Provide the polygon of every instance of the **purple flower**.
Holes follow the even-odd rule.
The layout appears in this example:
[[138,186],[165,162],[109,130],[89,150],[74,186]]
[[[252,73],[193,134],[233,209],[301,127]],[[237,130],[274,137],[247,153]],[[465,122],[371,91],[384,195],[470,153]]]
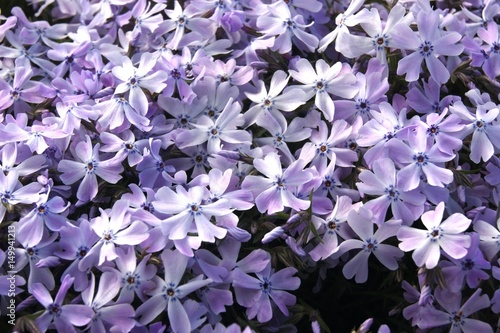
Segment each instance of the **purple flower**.
[[306,101],[315,95],[315,104],[317,108],[323,112],[327,121],[333,121],[335,113],[335,106],[333,101],[329,94],[330,93],[343,98],[353,98],[358,91],[358,87],[354,85],[356,82],[356,78],[351,72],[343,73],[343,67],[341,62],[336,63],[330,67],[323,59],[319,59],[315,65],[316,70],[314,70],[309,60],[302,58],[296,62],[295,66],[297,70],[290,70],[290,75],[297,81],[303,84],[303,86],[294,86],[303,90],[306,94]]
[[482,270],[487,270],[491,269],[491,264],[487,261],[485,259],[479,248],[479,235],[476,233],[471,233],[471,245],[468,249],[466,256],[459,260],[451,258],[450,257],[451,263],[443,260],[440,265],[449,290],[453,292],[459,292],[463,289],[464,281],[465,280],[471,289],[477,289],[482,279],[483,280],[487,280],[489,278],[489,274]]
[[288,267],[274,273],[269,263],[263,271],[256,273],[257,278],[252,277],[238,270],[234,272],[234,279],[233,286],[240,289],[240,292],[236,294],[239,298],[238,302],[247,308],[246,313],[249,319],[257,318],[258,322],[266,322],[272,319],[273,313],[271,299],[283,314],[288,315],[288,307],[294,305],[296,301],[296,297],[285,290],[296,290],[300,285],[300,278],[292,276],[298,271],[294,268]]
[[92,309],[85,305],[75,304],[70,304],[62,305],[67,292],[73,283],[74,279],[68,275],[66,275],[54,300],[52,298],[46,288],[40,283],[36,283],[31,287],[30,291],[33,295],[46,309],[39,317],[34,320],[40,332],[46,332],[51,322],[53,322],[58,332],[77,332],[74,326],[83,326],[90,322],[93,315]]
[[362,196],[366,194],[378,196],[377,198],[367,201],[364,206],[373,212],[373,217],[378,225],[384,222],[389,205],[395,219],[402,220],[402,225],[410,225],[423,214],[426,197],[417,189],[406,191],[401,190],[398,186],[396,169],[392,160],[388,158],[383,158],[374,162],[372,167],[373,171],[364,170],[359,174],[359,178],[363,183],[355,183]]
[[241,109],[240,104],[230,99],[224,109],[215,121],[207,117],[200,117],[196,124],[192,124],[195,128],[190,130],[186,129],[179,129],[180,133],[176,135],[175,142],[180,149],[190,147],[207,142],[207,153],[212,154],[219,152],[221,149],[221,144],[225,142],[229,143],[251,145],[251,135],[247,132],[243,130],[238,130],[237,127],[243,125],[243,118],[239,117]]
[[470,149],[471,150],[470,157],[474,163],[478,163],[482,160],[486,162],[492,157],[496,149],[500,148],[500,125],[496,125],[496,120],[500,112],[497,105],[492,102],[488,102],[479,104],[476,107],[475,115],[470,112],[462,102],[457,102],[452,106],[450,106],[450,111],[454,114],[458,115],[466,124],[464,130],[462,131],[462,135],[466,135],[472,132],[472,139]]
[[492,327],[488,324],[477,319],[468,318],[470,315],[480,310],[490,306],[490,302],[489,297],[485,294],[481,295],[483,289],[479,288],[474,292],[464,304],[460,306],[461,300],[461,295],[450,297],[449,293],[440,289],[436,289],[435,296],[437,300],[444,310],[430,309],[426,315],[421,317],[417,324],[422,329],[426,329],[434,327],[442,326],[451,324],[450,332],[458,333],[460,332],[469,333],[476,332],[493,333]]
[[188,262],[188,258],[177,250],[173,251],[167,249],[162,252],[161,257],[165,270],[165,279],[155,279],[158,283],[157,287],[152,294],[152,297],[137,308],[136,315],[141,324],[148,324],[166,308],[171,327],[175,332],[182,333],[187,333],[191,332],[191,325],[185,309],[180,301],[190,293],[211,283],[212,279],[205,279],[195,278],[184,284],[181,284],[181,280],[184,274]]
[[450,77],[449,71],[445,66],[438,58],[439,55],[453,56],[457,56],[461,54],[464,48],[463,44],[456,44],[461,40],[462,36],[456,32],[441,32],[439,28],[440,22],[440,15],[435,11],[431,11],[427,13],[424,11],[419,11],[417,18],[417,23],[419,30],[419,35],[412,31],[410,27],[405,24],[398,24],[395,28],[392,37],[397,45],[403,49],[416,51],[400,60],[398,64],[397,75],[406,74],[406,80],[410,82],[415,81],[419,78],[421,64],[424,60],[432,78],[437,82],[442,84],[447,82]]
[[399,265],[397,261],[403,256],[403,252],[396,247],[381,243],[390,237],[395,236],[400,226],[400,221],[388,221],[380,225],[374,234],[373,229],[372,215],[371,211],[361,206],[358,210],[352,210],[348,213],[347,220],[348,224],[360,239],[348,239],[342,242],[336,250],[334,256],[336,258],[349,251],[355,249],[361,250],[345,264],[342,271],[345,277],[350,279],[354,276],[357,283],[363,283],[367,281],[368,277],[368,257],[372,254],[386,267],[391,270],[397,269]]
[[314,249],[309,252],[309,254],[314,261],[318,261],[329,257],[337,250],[339,242],[339,236],[345,239],[351,238],[352,233],[348,226],[347,221],[348,214],[352,210],[356,210],[363,204],[361,203],[352,204],[352,200],[347,196],[340,196],[342,197],[337,197],[335,206],[331,213],[324,219],[322,219],[314,215],[312,217],[314,223],[319,224],[318,233],[322,233],[321,240]]
[[161,222],[161,231],[172,240],[181,240],[186,238],[188,232],[195,230],[202,241],[214,243],[216,238],[221,239],[226,235],[227,230],[221,227],[215,225],[209,220],[213,216],[219,216],[226,215],[232,212],[231,204],[227,199],[223,199],[210,203],[204,203],[205,197],[205,188],[201,186],[194,186],[187,190],[182,186],[177,186],[176,192],[167,187],[160,188],[155,196],[156,200],[152,203],[155,210],[167,214],[173,215]]
[[112,70],[113,75],[123,82],[115,88],[115,94],[122,94],[129,90],[129,103],[141,116],[145,116],[148,110],[148,102],[145,93],[141,88],[144,88],[151,92],[159,93],[167,86],[163,82],[167,80],[167,74],[161,70],[156,70],[150,74],[156,63],[156,59],[149,53],[143,53],[140,60],[138,68],[135,68],[131,60],[127,57],[122,57],[122,66],[115,66]]
[[64,184],[69,185],[74,183],[83,178],[78,188],[77,197],[81,202],[87,202],[96,197],[98,191],[97,176],[110,183],[116,183],[121,177],[120,173],[124,170],[120,162],[113,158],[103,161],[100,160],[99,152],[100,144],[98,143],[92,149],[92,143],[90,137],[86,135],[86,140],[79,142],[76,146],[74,154],[77,160],[61,160],[58,165],[58,171],[62,172],[60,177]]
[[37,202],[39,199],[39,193],[42,189],[42,185],[36,182],[33,182],[23,186],[19,180],[18,174],[18,170],[9,170],[6,176],[5,172],[0,170],[0,223],[3,219],[7,210],[7,206],[20,204],[21,203],[28,204]]
[[115,245],[136,245],[148,238],[148,227],[140,221],[132,221],[126,209],[126,203],[122,201],[117,201],[109,212],[100,209],[101,215],[95,218],[91,221],[92,228],[97,235],[100,236],[100,240],[90,249],[85,257],[80,260],[79,269],[85,270],[96,264],[101,265],[106,261],[110,261],[115,260],[118,256]]
[[453,181],[453,175],[452,171],[436,165],[452,160],[454,156],[440,151],[437,145],[429,145],[427,139],[427,134],[424,128],[418,127],[408,135],[409,146],[400,140],[391,140],[386,145],[390,149],[389,154],[395,162],[402,166],[397,177],[398,187],[404,191],[409,191],[415,189],[419,186],[422,175],[426,177],[427,183],[433,186],[444,187],[444,185],[449,184]]
[[294,187],[301,185],[311,180],[313,176],[308,170],[303,170],[305,162],[300,159],[294,162],[283,171],[279,157],[275,152],[267,154],[263,159],[254,159],[254,165],[257,170],[267,177],[247,175],[242,184],[242,188],[246,190],[250,190],[254,193],[257,209],[262,213],[266,212],[270,215],[280,211],[283,211],[284,207],[290,207],[296,210],[303,210],[308,208],[311,203],[307,200],[299,199],[293,193]]
[[260,32],[266,37],[278,35],[275,40],[272,48],[270,49],[280,52],[281,54],[290,52],[292,48],[292,40],[299,39],[299,47],[306,49],[310,52],[314,52],[318,45],[319,41],[316,36],[305,31],[304,30],[315,23],[305,24],[303,17],[299,15],[292,17],[289,7],[284,2],[278,2],[269,8],[269,12],[262,15],[257,18],[256,24]]
[[289,78],[284,71],[278,70],[273,75],[270,85],[269,91],[268,93],[263,81],[258,80],[257,91],[256,93],[245,92],[247,97],[256,104],[249,109],[244,114],[245,123],[244,126],[247,127],[254,123],[262,114],[269,114],[274,117],[281,127],[283,129],[286,125],[286,119],[280,111],[292,111],[307,101],[306,94],[300,89],[295,88],[287,90],[283,93],[279,95],[287,85]]
[[131,304],[123,303],[115,303],[111,300],[118,294],[120,286],[120,281],[117,275],[112,272],[105,272],[100,275],[99,286],[95,295],[95,277],[93,273],[90,274],[90,284],[87,289],[82,292],[82,298],[84,303],[87,307],[92,309],[93,313],[92,319],[90,323],[90,332],[95,333],[116,330],[120,330],[123,332],[128,332],[135,326],[135,322],[134,318],[135,312]]
[[480,238],[480,246],[485,255],[488,260],[492,260],[500,250],[500,219],[497,218],[496,227],[489,223],[483,220],[478,220],[474,222],[473,226],[475,231],[479,234]]
[[467,249],[471,244],[470,236],[462,233],[469,227],[471,220],[459,213],[452,214],[446,220],[442,221],[445,205],[443,201],[436,206],[435,211],[428,211],[421,216],[422,223],[428,230],[423,230],[406,226],[402,226],[396,235],[400,241],[399,248],[406,252],[414,250],[412,257],[416,265],[420,267],[425,266],[428,270],[436,267],[441,256],[440,251],[441,249],[449,256],[454,259],[461,259],[467,255]]

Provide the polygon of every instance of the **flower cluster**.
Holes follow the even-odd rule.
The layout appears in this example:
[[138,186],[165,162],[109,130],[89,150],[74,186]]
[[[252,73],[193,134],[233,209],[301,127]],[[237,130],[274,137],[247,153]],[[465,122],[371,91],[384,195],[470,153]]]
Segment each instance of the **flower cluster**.
[[494,0],[462,2],[439,1],[285,0],[29,0],[0,14],[0,229],[10,236],[2,238],[0,256],[0,313],[11,303],[18,305],[14,331],[105,332],[298,332],[367,331],[374,322],[381,332],[419,331],[492,332],[499,329],[500,297],[500,110],[500,3]]

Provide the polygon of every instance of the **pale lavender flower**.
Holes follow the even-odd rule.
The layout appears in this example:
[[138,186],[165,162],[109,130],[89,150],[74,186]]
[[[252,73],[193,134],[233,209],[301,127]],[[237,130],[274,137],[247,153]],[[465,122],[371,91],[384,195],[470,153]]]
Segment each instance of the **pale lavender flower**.
[[331,128],[322,120],[318,125],[318,131],[313,131],[310,138],[311,142],[308,142],[304,145],[300,154],[300,159],[307,163],[311,161],[311,166],[315,166],[319,173],[323,173],[327,166],[329,160],[334,161],[337,166],[350,167],[354,161],[358,160],[358,156],[355,152],[348,148],[338,146],[346,140],[349,136],[351,134],[352,128],[345,120],[336,120],[331,124]]
[[43,168],[47,160],[45,156],[41,155],[33,155],[26,150],[17,148],[19,144],[13,143],[3,145],[2,150],[2,156],[0,164],[0,168],[6,176],[10,171],[14,171],[21,177],[29,175]]
[[406,95],[408,105],[416,111],[420,113],[427,114],[437,113],[440,114],[447,108],[455,102],[460,100],[460,97],[452,95],[446,95],[442,98],[440,98],[441,92],[441,84],[437,82],[432,78],[429,78],[427,82],[422,81],[422,87],[415,83],[411,88]]
[[419,36],[406,24],[399,24],[394,28],[394,32],[391,37],[400,48],[408,50],[414,50],[414,52],[399,61],[397,71],[398,75],[406,74],[406,80],[410,82],[415,81],[419,78],[421,68],[421,64],[424,60],[432,78],[437,82],[442,84],[447,82],[450,77],[450,72],[446,67],[437,57],[441,55],[450,56],[459,56],[465,48],[462,44],[456,44],[463,38],[458,32],[441,32],[439,28],[440,22],[440,16],[435,10],[428,13],[424,11],[420,11],[417,17],[417,23],[419,31]]
[[267,322],[272,319],[273,315],[272,304],[276,305],[283,314],[288,315],[288,307],[294,305],[296,301],[296,297],[285,290],[295,290],[299,288],[300,284],[300,279],[294,276],[298,270],[292,267],[285,268],[276,272],[272,271],[271,264],[268,264],[263,271],[256,273],[257,278],[252,277],[237,270],[234,273],[234,278],[233,287],[243,289],[239,294],[239,298],[238,302],[247,308],[246,313],[249,319],[257,318],[258,322]]
[[347,196],[341,196],[336,199],[336,205],[330,214],[324,219],[318,217],[314,215],[312,217],[314,223],[319,224],[318,231],[321,235],[322,232],[321,240],[314,249],[309,252],[309,254],[314,261],[318,261],[329,257],[334,253],[338,246],[339,242],[339,236],[345,239],[350,239],[352,233],[347,224],[347,216],[351,210],[357,210],[362,204],[361,202],[353,204],[351,199]]
[[421,216],[422,223],[428,230],[423,230],[406,226],[402,226],[396,235],[400,241],[399,248],[406,252],[414,250],[412,257],[416,265],[420,267],[425,266],[428,270],[436,267],[441,256],[441,249],[449,256],[454,259],[462,259],[467,253],[467,249],[471,244],[470,236],[462,233],[469,227],[471,220],[459,213],[452,214],[446,220],[442,221],[445,204],[441,201],[433,211],[428,211]]
[[408,132],[414,127],[408,123],[406,108],[402,109],[398,113],[392,105],[386,102],[379,103],[379,111],[371,110],[371,116],[372,118],[361,127],[358,132],[359,135],[355,143],[362,147],[371,147],[364,153],[363,157],[367,165],[371,167],[376,160],[380,158],[389,157],[389,151],[387,143],[396,138],[402,140],[407,139]]
[[119,284],[121,288],[117,303],[132,303],[136,294],[142,302],[147,298],[145,293],[153,289],[155,285],[151,280],[155,275],[157,271],[156,266],[147,263],[151,255],[147,255],[137,264],[136,252],[133,246],[127,246],[129,247],[117,248],[116,251],[118,255],[115,261],[118,270],[114,270],[114,271],[120,279]]
[[171,184],[172,178],[169,173],[173,173],[176,169],[165,161],[160,154],[160,150],[162,147],[162,141],[158,139],[149,139],[149,143],[148,152],[145,153],[141,162],[137,166],[136,168],[139,173],[140,186],[148,188],[154,188],[169,184]]
[[307,170],[303,170],[305,162],[299,159],[283,170],[281,165],[280,158],[275,152],[267,154],[263,159],[254,159],[254,167],[266,177],[247,175],[242,184],[242,188],[246,190],[250,190],[254,193],[257,209],[262,213],[266,212],[271,215],[282,210],[286,207],[290,207],[296,210],[303,210],[308,208],[311,203],[307,200],[299,199],[293,193],[294,187],[298,186],[310,181],[313,176],[311,172]]
[[[127,159],[128,165],[132,167],[142,161],[143,157],[142,155],[143,153],[140,148],[141,145],[136,142],[134,134],[129,130],[125,130],[122,134],[123,139],[115,135],[108,132],[102,132],[100,135],[100,139],[104,146],[100,147],[101,152],[107,152],[116,153],[118,154],[114,157],[118,160],[122,160]],[[143,150],[145,147],[141,147]]]
[[436,144],[432,145],[428,143],[426,130],[421,127],[416,127],[408,136],[409,146],[399,139],[389,141],[385,144],[389,149],[389,156],[399,165],[401,165],[401,169],[398,173],[397,180],[399,188],[404,191],[409,191],[417,188],[421,181],[423,175],[428,183],[433,186],[443,187],[453,181],[453,175],[452,171],[441,166],[443,162],[451,161],[455,155],[442,152]]
[[173,215],[161,222],[161,229],[163,234],[172,240],[184,240],[189,232],[196,232],[201,240],[207,242],[215,243],[215,238],[221,239],[226,235],[227,230],[219,226],[214,225],[209,219],[213,216],[221,216],[226,215],[232,212],[231,204],[227,199],[223,199],[210,203],[204,203],[205,198],[205,188],[202,186],[194,186],[187,190],[182,186],[176,186],[176,192],[167,187],[160,188],[155,196],[156,200],[152,203],[155,210],[167,214]]
[[365,170],[359,174],[359,178],[362,182],[355,183],[362,196],[367,194],[377,196],[378,197],[366,202],[364,206],[372,211],[375,222],[379,225],[384,222],[387,211],[390,205],[394,219],[402,220],[402,225],[411,225],[415,220],[419,218],[424,211],[424,204],[427,198],[417,189],[406,191],[401,190],[398,186],[397,177],[397,172],[393,161],[388,158],[382,158],[374,162],[372,166],[373,171]]
[[347,223],[358,236],[361,239],[348,239],[343,241],[336,250],[334,255],[336,258],[349,251],[355,249],[361,250],[345,264],[342,271],[344,275],[347,279],[355,278],[356,283],[363,283],[367,281],[368,277],[368,258],[372,254],[386,267],[391,270],[395,270],[399,267],[398,260],[403,256],[403,252],[395,246],[384,244],[382,242],[395,235],[400,227],[400,221],[396,220],[388,221],[379,225],[375,234],[373,231],[374,224],[372,220],[372,215],[371,211],[361,206],[358,210],[350,210],[347,216]]
[[119,160],[114,159],[114,158],[102,161],[100,159],[99,152],[100,144],[98,143],[92,149],[92,143],[90,137],[86,135],[86,140],[79,142],[76,146],[74,154],[76,161],[67,159],[60,161],[58,165],[58,171],[62,172],[60,178],[66,185],[70,185],[78,181],[83,178],[78,188],[77,197],[80,202],[87,202],[91,200],[97,195],[98,189],[97,176],[110,183],[115,183],[122,178],[120,174],[124,169]]
[[99,236],[94,233],[88,221],[84,218],[80,218],[78,227],[68,223],[68,224],[59,231],[61,239],[58,244],[58,247],[54,254],[59,257],[72,262],[69,265],[62,274],[62,278],[67,275],[69,275],[75,278],[74,287],[76,291],[81,291],[87,288],[89,280],[88,279],[88,274],[90,271],[90,267],[86,268],[82,265],[82,269],[79,268],[80,263],[83,258],[87,256],[89,251],[100,238]]
[[125,202],[121,201],[117,201],[113,206],[111,210],[107,212],[100,208],[100,215],[91,221],[91,226],[95,234],[99,236],[100,240],[90,249],[85,257],[80,260],[79,267],[81,270],[85,270],[94,265],[101,265],[106,261],[110,261],[114,260],[119,256],[116,252],[116,246],[131,245],[137,245],[149,237],[147,232],[148,228],[147,225],[140,221],[132,221],[127,211]]
[[487,280],[489,278],[489,274],[482,270],[491,270],[491,264],[487,261],[485,259],[479,248],[479,235],[476,233],[471,233],[471,245],[468,249],[466,256],[459,260],[450,258],[451,262],[445,261],[441,261],[440,266],[443,272],[443,276],[446,281],[448,289],[453,292],[460,292],[464,286],[464,281],[466,281],[468,286],[472,289],[477,289],[482,279],[483,280]]
[[443,310],[431,309],[426,315],[421,317],[417,324],[419,328],[424,329],[452,324],[449,331],[453,333],[465,332],[463,333],[476,332],[493,333],[493,329],[489,324],[476,319],[469,318],[470,315],[482,309],[489,307],[491,303],[489,297],[485,294],[481,295],[482,289],[477,289],[461,306],[461,295],[450,297],[449,293],[438,288],[435,293],[435,297],[438,303],[442,306]]
[[471,113],[462,102],[457,102],[450,106],[450,111],[454,114],[458,115],[466,124],[461,134],[465,136],[472,133],[472,139],[470,149],[471,150],[470,157],[474,163],[478,163],[482,160],[486,162],[492,157],[495,152],[495,148],[500,149],[500,125],[495,124],[500,111],[498,107],[492,102],[487,102],[476,106],[475,114]]
[[303,49],[306,49],[310,52],[314,52],[317,47],[318,47],[319,41],[316,36],[305,31],[304,30],[315,23],[306,24],[304,18],[300,15],[295,15],[293,18],[288,6],[283,2],[279,2],[270,7],[268,12],[258,17],[256,23],[259,32],[260,32],[266,37],[277,36],[271,49],[279,52],[282,54],[290,52],[292,48],[292,42],[296,39],[299,41],[298,46]]
[[309,60],[302,58],[295,63],[296,70],[290,70],[290,75],[297,81],[303,84],[303,86],[294,86],[303,90],[306,94],[306,101],[315,95],[315,104],[318,109],[322,111],[327,121],[333,121],[335,113],[335,106],[333,101],[329,94],[333,94],[343,98],[353,98],[358,91],[358,87],[355,85],[356,81],[356,77],[350,72],[344,72],[342,62],[337,62],[331,67],[322,59],[318,60],[315,65],[316,70],[314,70]]
[[386,53],[388,48],[397,48],[398,46],[391,38],[397,24],[402,24],[409,25],[413,19],[411,12],[407,14],[404,6],[400,4],[396,4],[389,12],[383,26],[381,18],[377,8],[373,8],[370,12],[370,19],[360,22],[361,27],[364,29],[368,36],[362,36],[346,33],[342,35],[341,42],[336,44],[336,49],[345,56],[351,58],[356,58],[364,54],[375,53],[378,60],[383,64],[387,64]]
[[352,27],[362,22],[367,22],[371,19],[371,15],[367,8],[363,8],[360,12],[359,10],[364,5],[364,0],[352,0],[347,8],[344,13],[340,13],[335,19],[336,28],[325,36],[320,40],[319,45],[318,52],[324,52],[329,45],[337,39],[335,47],[336,50],[339,51],[338,46],[343,43],[343,37],[347,34],[349,34],[349,30],[348,27]]
[[211,154],[221,151],[221,146],[224,142],[229,143],[251,145],[251,134],[245,131],[236,128],[243,125],[243,118],[240,116],[241,106],[239,102],[234,102],[230,99],[224,109],[215,121],[207,117],[200,117],[195,125],[193,124],[194,129],[181,129],[175,138],[175,142],[180,149],[197,145],[207,142],[207,153]]
[[496,227],[493,225],[483,220],[478,220],[473,223],[474,230],[479,234],[481,242],[480,241],[480,246],[485,255],[488,260],[492,260],[500,250],[500,219],[497,218]]
[[67,292],[73,283],[74,279],[68,275],[66,275],[54,300],[43,285],[39,283],[35,283],[31,288],[30,291],[33,295],[42,305],[46,310],[34,320],[40,332],[46,332],[52,322],[57,330],[60,332],[77,332],[74,326],[83,326],[90,322],[93,315],[92,309],[85,305],[77,304],[68,304],[62,305]]
[[135,312],[131,304],[125,303],[115,303],[111,300],[118,294],[120,287],[120,278],[113,272],[104,272],[100,275],[99,286],[96,294],[95,291],[95,277],[93,273],[90,274],[90,283],[87,289],[82,292],[82,298],[84,303],[87,307],[92,309],[93,313],[92,319],[89,324],[91,333],[98,333],[107,331],[120,330],[123,332],[128,332],[136,325],[134,320]]
[[113,75],[123,82],[115,88],[115,94],[122,94],[129,90],[129,95],[128,99],[130,104],[140,115],[145,116],[148,111],[148,100],[142,88],[146,89],[152,93],[159,93],[168,85],[164,83],[168,77],[167,73],[161,70],[151,71],[156,64],[156,60],[151,53],[143,53],[137,69],[128,57],[122,57],[122,66],[115,66],[112,70]]
[[259,80],[257,84],[257,92],[255,93],[245,92],[247,97],[256,104],[249,109],[244,114],[245,123],[243,127],[247,127],[254,123],[261,114],[269,113],[277,120],[282,129],[285,127],[286,119],[280,111],[285,111],[289,112],[294,110],[307,101],[306,94],[300,89],[295,88],[287,90],[280,95],[280,94],[287,85],[289,78],[284,71],[279,70],[274,73],[270,83],[270,88],[268,93],[263,81]]
[[181,280],[185,272],[189,258],[178,251],[167,250],[162,251],[161,257],[165,270],[164,279],[157,278],[159,284],[152,294],[152,297],[137,308],[136,315],[141,324],[147,324],[166,309],[171,326],[174,331],[180,333],[187,333],[191,332],[191,326],[190,321],[185,309],[182,305],[181,300],[191,293],[211,283],[212,279],[199,279],[203,276],[191,280],[184,284],[181,284]]
[[42,189],[42,185],[36,182],[30,183],[24,186],[19,180],[18,171],[16,170],[10,170],[7,175],[2,171],[0,171],[0,199],[1,203],[0,208],[0,222],[3,221],[7,208],[12,205],[16,205],[21,203],[28,204],[37,202],[39,199],[39,193]]
[[20,219],[17,232],[18,232],[18,237],[23,240],[28,247],[37,245],[41,240],[45,230],[45,227],[52,231],[58,231],[62,228],[67,225],[67,220],[65,216],[60,214],[64,212],[69,207],[69,203],[65,204],[64,200],[60,197],[56,196],[49,199],[49,194],[44,192],[36,203],[36,207]]

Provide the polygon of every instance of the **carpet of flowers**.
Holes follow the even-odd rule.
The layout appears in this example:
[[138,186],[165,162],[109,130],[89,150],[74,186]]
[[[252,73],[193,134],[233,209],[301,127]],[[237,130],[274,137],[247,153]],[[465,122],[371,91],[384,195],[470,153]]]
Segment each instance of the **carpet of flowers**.
[[500,130],[499,117],[500,69],[500,1],[262,0],[28,0],[2,10],[0,17],[0,244],[0,311],[4,316],[15,303],[15,321],[2,316],[2,332],[202,332],[407,332],[499,332],[500,292]]

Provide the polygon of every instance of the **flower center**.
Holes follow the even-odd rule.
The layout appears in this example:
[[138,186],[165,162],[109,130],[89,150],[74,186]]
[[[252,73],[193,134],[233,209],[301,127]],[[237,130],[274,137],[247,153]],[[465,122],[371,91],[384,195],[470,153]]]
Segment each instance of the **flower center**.
[[135,278],[133,276],[129,276],[126,281],[127,281],[128,284],[132,284],[135,283]]
[[180,79],[181,75],[179,71],[176,69],[175,69],[171,71],[171,76],[175,79]]
[[131,150],[133,149],[133,144],[130,143],[126,143],[125,145],[126,149]]
[[54,303],[50,305],[49,304],[48,310],[50,314],[58,316],[61,314],[62,310],[60,306],[58,304]]
[[426,41],[419,46],[419,50],[420,54],[424,57],[428,57],[429,56],[433,53],[433,48],[434,50],[432,43],[428,41]]
[[328,228],[332,230],[335,230],[337,226],[335,222],[334,221],[330,221],[327,225]]
[[175,294],[175,290],[172,288],[168,288],[166,292],[166,293],[169,297],[173,297]]
[[474,267],[474,263],[471,259],[467,259],[464,261],[462,261],[462,270],[467,271],[472,270]]

